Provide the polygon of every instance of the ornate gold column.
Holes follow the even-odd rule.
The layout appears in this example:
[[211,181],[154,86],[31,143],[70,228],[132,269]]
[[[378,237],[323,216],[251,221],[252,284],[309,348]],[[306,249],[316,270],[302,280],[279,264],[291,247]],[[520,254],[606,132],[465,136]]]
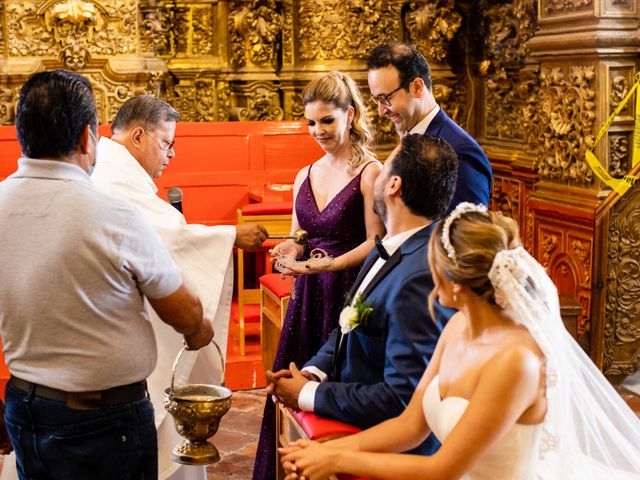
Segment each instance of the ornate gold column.
[[160,8],[169,23],[171,47],[163,57],[167,63],[168,73],[165,77],[163,95],[181,114],[181,121],[208,121],[227,120],[229,108],[226,85],[218,80],[220,71],[226,63],[226,34],[225,15],[226,3],[213,0],[158,2],[165,4]]
[[[620,233],[620,217],[611,212],[618,223],[605,236],[597,233],[603,223],[602,202],[611,192],[594,175],[585,161],[585,151],[593,146],[595,134],[628,89],[638,68],[640,47],[639,4],[638,0],[539,0],[536,5],[520,0],[493,9],[485,43],[489,47],[483,93],[482,140],[493,161],[496,174],[493,199],[498,205],[505,192],[509,208],[516,202],[527,246],[548,270],[562,295],[577,298],[582,308],[578,329],[582,344],[610,377],[622,377],[636,370],[640,343],[640,302],[629,294],[635,277],[628,275],[630,257],[620,254],[619,243],[614,254],[608,241],[637,242],[637,236],[629,224],[634,219],[627,217],[624,239]],[[620,177],[630,169],[629,147],[633,126],[633,109],[630,105],[619,116],[595,152],[612,175]],[[537,32],[524,20],[537,6]],[[514,50],[505,49],[505,39],[526,40]],[[618,207],[629,209],[626,199]],[[609,282],[606,295],[603,290],[606,278]]]
[[281,85],[278,73],[280,52],[282,46],[283,16],[281,3],[274,0],[231,1],[228,19],[230,67],[229,75],[236,80],[233,84],[234,99],[231,120],[281,120],[285,118],[280,90]]

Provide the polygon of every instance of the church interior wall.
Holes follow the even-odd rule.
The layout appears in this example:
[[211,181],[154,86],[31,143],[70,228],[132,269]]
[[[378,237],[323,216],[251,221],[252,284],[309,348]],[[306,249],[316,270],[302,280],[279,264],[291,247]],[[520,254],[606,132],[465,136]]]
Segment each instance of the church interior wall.
[[[336,69],[350,73],[368,98],[365,61],[368,50],[386,40],[414,42],[431,63],[435,98],[448,114],[477,138],[492,162],[494,178],[491,206],[519,220],[524,245],[549,270],[568,310],[577,311],[574,332],[586,350],[611,379],[618,381],[637,370],[640,363],[640,317],[639,272],[640,220],[634,209],[639,192],[636,184],[621,197],[598,179],[585,160],[585,152],[592,149],[609,175],[618,179],[631,170],[635,108],[632,101],[617,116],[595,149],[593,141],[603,123],[633,85],[640,62],[640,0],[183,0],[0,0],[0,125],[12,126],[19,87],[32,72],[61,67],[84,74],[94,86],[101,122],[108,125],[123,102],[135,94],[150,93],[168,100],[180,113],[183,122],[224,122],[244,133],[251,122],[290,121],[294,134],[287,140],[305,145],[305,153],[287,164],[256,160],[232,171],[251,180],[222,195],[241,204],[259,184],[291,182],[297,167],[313,159],[314,151],[305,139],[301,90],[318,73]],[[183,182],[200,167],[212,183],[233,159],[194,154],[195,144],[186,134],[180,145],[183,164],[168,181]],[[398,139],[390,122],[377,116],[373,103],[368,105],[376,131],[379,156],[384,159]],[[14,170],[17,153],[13,147],[3,150],[0,171],[2,178]],[[194,211],[194,220],[218,223],[226,216]],[[203,203],[211,191],[203,189],[191,193]]]

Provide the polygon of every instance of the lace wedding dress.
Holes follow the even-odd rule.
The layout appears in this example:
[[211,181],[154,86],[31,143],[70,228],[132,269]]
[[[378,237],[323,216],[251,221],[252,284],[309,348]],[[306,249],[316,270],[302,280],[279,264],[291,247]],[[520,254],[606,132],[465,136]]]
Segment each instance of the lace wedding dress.
[[[491,448],[471,469],[462,479],[467,480],[532,480],[537,479],[533,470],[534,456],[541,438],[542,424],[532,425],[515,424],[512,429]],[[423,399],[423,408],[426,420],[435,436],[442,444],[462,416],[468,407],[469,401],[460,397],[449,397],[441,399],[439,389],[439,378],[437,375],[426,389]]]

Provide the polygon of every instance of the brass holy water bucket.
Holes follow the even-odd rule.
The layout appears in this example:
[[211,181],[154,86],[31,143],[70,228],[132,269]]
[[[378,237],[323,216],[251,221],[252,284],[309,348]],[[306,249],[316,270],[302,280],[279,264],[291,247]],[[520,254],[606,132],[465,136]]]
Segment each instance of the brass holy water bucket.
[[171,460],[177,463],[189,465],[204,465],[218,462],[220,458],[217,448],[207,440],[217,432],[221,418],[226,414],[230,407],[232,391],[224,387],[224,374],[225,370],[224,359],[218,345],[213,342],[220,356],[222,367],[222,381],[220,386],[201,384],[189,384],[175,388],[174,383],[177,364],[187,347],[181,349],[173,365],[171,384],[164,392],[165,400],[164,404],[165,408],[173,417],[176,430],[184,439],[180,444],[176,445],[171,454]]

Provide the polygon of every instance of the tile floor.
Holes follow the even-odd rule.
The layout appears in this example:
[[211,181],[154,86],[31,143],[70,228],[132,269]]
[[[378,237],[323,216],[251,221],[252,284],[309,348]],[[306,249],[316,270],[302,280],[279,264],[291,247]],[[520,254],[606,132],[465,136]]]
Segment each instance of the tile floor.
[[213,442],[219,450],[222,458],[220,462],[207,467],[207,480],[251,480],[254,462],[265,399],[264,390],[259,390],[238,391],[233,393],[231,410],[221,420],[219,430],[213,438]]
[[640,416],[640,370],[633,375],[628,377],[617,390],[634,412]]

